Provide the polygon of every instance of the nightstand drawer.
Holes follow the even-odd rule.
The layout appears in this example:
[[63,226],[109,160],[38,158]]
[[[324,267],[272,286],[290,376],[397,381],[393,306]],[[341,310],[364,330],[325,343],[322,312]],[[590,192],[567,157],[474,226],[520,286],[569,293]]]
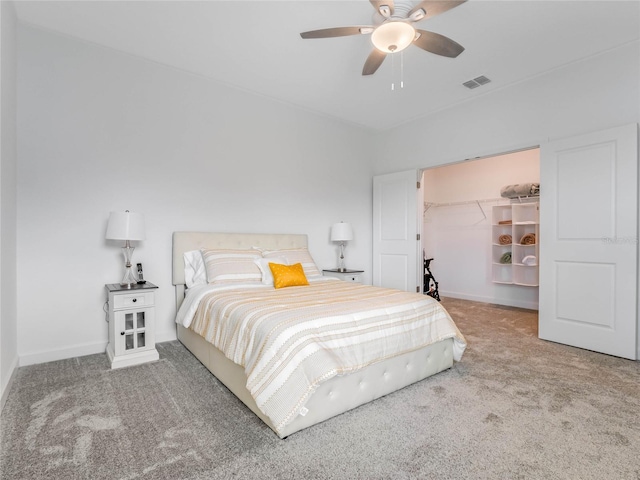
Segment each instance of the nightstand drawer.
[[348,270],[344,272],[332,269],[326,269],[322,271],[324,276],[337,278],[344,281],[356,283],[362,283],[363,279],[362,275],[365,271],[357,270]]
[[344,281],[347,281],[357,283],[362,283],[362,280],[360,275],[345,275],[343,278]]
[[114,295],[113,302],[113,306],[114,310],[119,309],[136,307],[153,306],[154,302],[154,292],[139,292],[133,293],[129,294],[122,294]]

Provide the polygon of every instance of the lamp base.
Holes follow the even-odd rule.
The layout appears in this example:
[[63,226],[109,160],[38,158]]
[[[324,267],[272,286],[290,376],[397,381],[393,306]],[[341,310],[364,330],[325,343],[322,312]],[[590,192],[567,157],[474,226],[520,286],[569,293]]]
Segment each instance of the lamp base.
[[340,246],[340,250],[339,263],[337,270],[340,272],[346,272],[347,268],[346,270],[344,259],[344,253],[345,243],[341,242]]
[[131,265],[131,260],[134,249],[134,247],[131,247],[129,241],[127,240],[125,245],[122,249],[125,260],[125,271],[124,276],[120,284],[121,287],[131,288],[137,284],[137,279],[132,270]]
[[121,287],[131,288],[136,285],[137,285],[137,280],[132,270],[131,265],[127,265],[125,269],[125,273],[123,278],[120,284]]

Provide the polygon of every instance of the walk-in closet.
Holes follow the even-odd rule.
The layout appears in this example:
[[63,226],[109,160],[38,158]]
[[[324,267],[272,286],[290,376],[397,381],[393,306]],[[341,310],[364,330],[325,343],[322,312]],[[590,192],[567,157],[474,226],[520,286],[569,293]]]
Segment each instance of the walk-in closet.
[[539,231],[539,193],[544,194],[544,186],[540,186],[539,148],[527,150],[424,170],[423,176],[424,204],[422,230],[422,242],[425,259],[433,259],[429,263],[431,273],[438,283],[439,295],[533,309],[538,309],[538,268],[540,236]]

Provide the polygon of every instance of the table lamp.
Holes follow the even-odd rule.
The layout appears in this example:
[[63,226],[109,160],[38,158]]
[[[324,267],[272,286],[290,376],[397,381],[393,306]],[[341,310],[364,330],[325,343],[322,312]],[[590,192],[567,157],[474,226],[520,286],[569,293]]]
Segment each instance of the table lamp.
[[131,261],[134,248],[130,245],[130,241],[138,241],[145,240],[145,232],[144,215],[127,211],[123,212],[111,212],[109,218],[106,234],[106,239],[115,240],[124,240],[125,244],[122,248],[125,260],[125,273],[121,283],[121,287],[131,288],[137,284],[137,280],[131,268]]
[[342,272],[346,271],[344,260],[344,253],[345,243],[353,239],[353,232],[350,224],[342,222],[332,225],[331,230],[331,242],[340,242],[340,251],[339,264],[338,271]]

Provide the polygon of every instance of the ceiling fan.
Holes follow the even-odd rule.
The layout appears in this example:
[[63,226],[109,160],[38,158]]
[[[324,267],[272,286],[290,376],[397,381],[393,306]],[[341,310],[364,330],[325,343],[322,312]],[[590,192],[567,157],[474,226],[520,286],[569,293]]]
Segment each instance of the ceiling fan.
[[426,51],[439,55],[454,58],[464,51],[464,47],[449,38],[439,34],[415,28],[414,24],[422,20],[430,18],[456,7],[467,1],[445,0],[437,1],[425,0],[414,6],[412,1],[401,0],[369,0],[375,10],[372,26],[353,26],[329,28],[304,32],[300,34],[303,39],[324,38],[357,35],[371,34],[371,41],[375,47],[367,58],[362,71],[362,75],[370,75],[376,72],[386,57],[388,53],[400,52],[412,44]]

